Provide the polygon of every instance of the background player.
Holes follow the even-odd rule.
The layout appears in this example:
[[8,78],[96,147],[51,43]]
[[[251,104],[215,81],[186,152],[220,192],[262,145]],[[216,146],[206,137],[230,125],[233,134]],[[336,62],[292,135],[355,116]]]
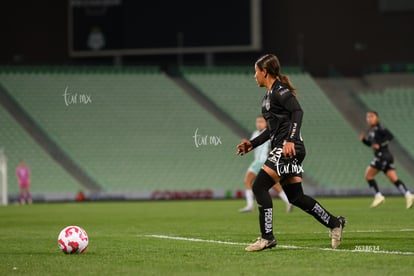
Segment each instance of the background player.
[[[269,153],[270,145],[270,141],[268,141],[254,149],[254,161],[250,165],[248,169],[244,180],[245,186],[245,190],[246,206],[238,211],[242,212],[251,212],[254,208],[254,197],[252,189],[252,184],[260,170],[266,160]],[[258,116],[256,119],[256,131],[253,132],[251,139],[253,139],[261,134],[266,128],[266,122],[263,116]],[[289,202],[287,197],[281,186],[276,184],[272,187],[278,192],[278,196],[285,202],[287,212],[291,211],[293,206]]]
[[27,200],[27,203],[31,204],[32,200],[30,192],[30,170],[23,160],[21,160],[19,165],[16,169],[16,175],[18,180],[18,184],[20,189],[20,202],[23,206]]
[[371,208],[376,207],[385,201],[385,198],[379,190],[376,180],[374,178],[381,170],[388,178],[406,198],[406,209],[411,208],[414,202],[414,198],[410,191],[406,187],[404,183],[398,178],[394,164],[394,159],[388,148],[388,144],[393,138],[392,133],[381,125],[379,119],[379,114],[375,111],[368,111],[366,114],[366,120],[369,127],[367,134],[361,134],[360,139],[366,145],[373,148],[375,157],[366,169],[365,178],[369,185],[375,193],[375,198],[371,205]]

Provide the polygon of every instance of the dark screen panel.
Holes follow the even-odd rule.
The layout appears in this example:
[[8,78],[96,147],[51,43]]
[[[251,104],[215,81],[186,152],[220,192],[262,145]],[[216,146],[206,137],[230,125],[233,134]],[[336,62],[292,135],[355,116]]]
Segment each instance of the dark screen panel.
[[145,1],[123,0],[103,1],[71,0],[69,7],[70,11],[69,18],[70,37],[69,41],[72,54],[79,52],[88,52],[92,53],[118,51],[131,51],[138,55],[141,51],[150,50],[155,52],[159,50],[168,52],[168,49],[176,49],[180,46],[183,50],[190,49],[199,49],[199,52],[209,51],[213,48],[234,47],[254,48],[252,25],[254,19],[251,12],[252,2],[259,4],[259,0],[240,0],[224,1],[220,0],[198,1],[183,0],[177,1]]

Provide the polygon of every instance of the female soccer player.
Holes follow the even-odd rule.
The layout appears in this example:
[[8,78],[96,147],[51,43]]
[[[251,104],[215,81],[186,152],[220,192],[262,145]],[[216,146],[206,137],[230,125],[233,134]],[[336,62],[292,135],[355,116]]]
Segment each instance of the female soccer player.
[[[246,206],[238,211],[243,213],[252,211],[254,208],[254,197],[252,189],[252,184],[260,170],[262,166],[266,160],[269,152],[270,146],[270,142],[268,141],[254,149],[254,161],[250,165],[246,173],[245,180],[244,179],[245,186],[245,190]],[[251,139],[253,139],[266,129],[266,121],[263,116],[258,116],[256,119],[256,131],[253,132]],[[285,202],[287,211],[288,212],[292,211],[292,206],[289,202],[287,197],[280,185],[276,184],[272,187],[277,191],[279,197]]]
[[373,148],[375,157],[366,170],[365,177],[366,180],[375,193],[375,198],[371,205],[371,209],[376,207],[385,201],[385,198],[379,190],[378,186],[374,178],[380,171],[383,171],[387,177],[406,198],[406,208],[408,209],[413,206],[414,198],[410,191],[406,187],[404,183],[398,178],[393,162],[393,157],[388,148],[388,144],[393,138],[392,133],[381,125],[379,121],[379,114],[375,111],[368,111],[366,114],[366,120],[369,127],[367,134],[361,134],[360,139],[364,144]]
[[259,173],[253,185],[253,190],[259,209],[259,220],[261,235],[254,243],[246,247],[246,251],[258,251],[277,246],[273,231],[273,206],[269,190],[277,181],[281,184],[290,202],[311,215],[326,227],[330,228],[330,232],[332,248],[337,248],[341,241],[343,229],[345,225],[345,217],[335,217],[314,199],[304,194],[302,187],[302,162],[305,156],[305,147],[300,132],[302,121],[303,111],[297,100],[295,89],[287,76],[281,75],[279,59],[274,55],[268,54],[259,58],[255,64],[255,78],[260,88],[264,86],[267,90],[262,102],[262,113],[267,122],[267,129],[253,140],[243,140],[237,147],[237,154],[244,155],[270,139],[272,148],[266,161]]

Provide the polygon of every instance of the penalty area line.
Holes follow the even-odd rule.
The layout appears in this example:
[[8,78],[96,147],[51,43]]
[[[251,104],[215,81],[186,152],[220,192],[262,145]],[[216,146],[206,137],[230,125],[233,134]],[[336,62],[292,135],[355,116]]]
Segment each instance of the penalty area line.
[[[361,250],[339,249],[324,248],[314,247],[299,246],[291,245],[277,245],[277,248],[290,249],[301,249],[310,250],[327,251],[338,252],[361,253],[383,254],[388,255],[414,255],[414,252],[404,251],[395,251],[373,250]],[[234,242],[214,240],[208,240],[196,238],[191,238],[175,236],[161,235],[138,235],[138,236],[150,238],[166,239],[171,240],[176,240],[192,242],[209,243],[221,244],[230,245],[238,245],[245,246],[249,243]]]

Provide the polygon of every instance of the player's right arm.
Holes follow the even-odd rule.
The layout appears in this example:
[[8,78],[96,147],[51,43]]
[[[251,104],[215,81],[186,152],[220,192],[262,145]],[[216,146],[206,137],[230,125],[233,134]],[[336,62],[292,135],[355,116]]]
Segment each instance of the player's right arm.
[[236,154],[239,155],[243,156],[243,155],[248,153],[249,152],[253,150],[253,149],[252,145],[250,141],[246,139],[243,139],[240,144],[237,145],[237,149]]
[[370,141],[366,139],[366,136],[363,132],[362,134],[361,132],[360,137],[361,142],[367,146],[371,146],[371,142]]
[[251,140],[243,139],[241,143],[237,145],[237,150],[236,154],[239,155],[243,155],[251,151],[255,148],[261,145],[270,139],[270,131],[266,128],[262,133],[253,139]]
[[261,132],[258,136],[251,140],[250,141],[252,148],[253,149],[261,145],[270,139],[270,132],[268,128],[267,128]]

